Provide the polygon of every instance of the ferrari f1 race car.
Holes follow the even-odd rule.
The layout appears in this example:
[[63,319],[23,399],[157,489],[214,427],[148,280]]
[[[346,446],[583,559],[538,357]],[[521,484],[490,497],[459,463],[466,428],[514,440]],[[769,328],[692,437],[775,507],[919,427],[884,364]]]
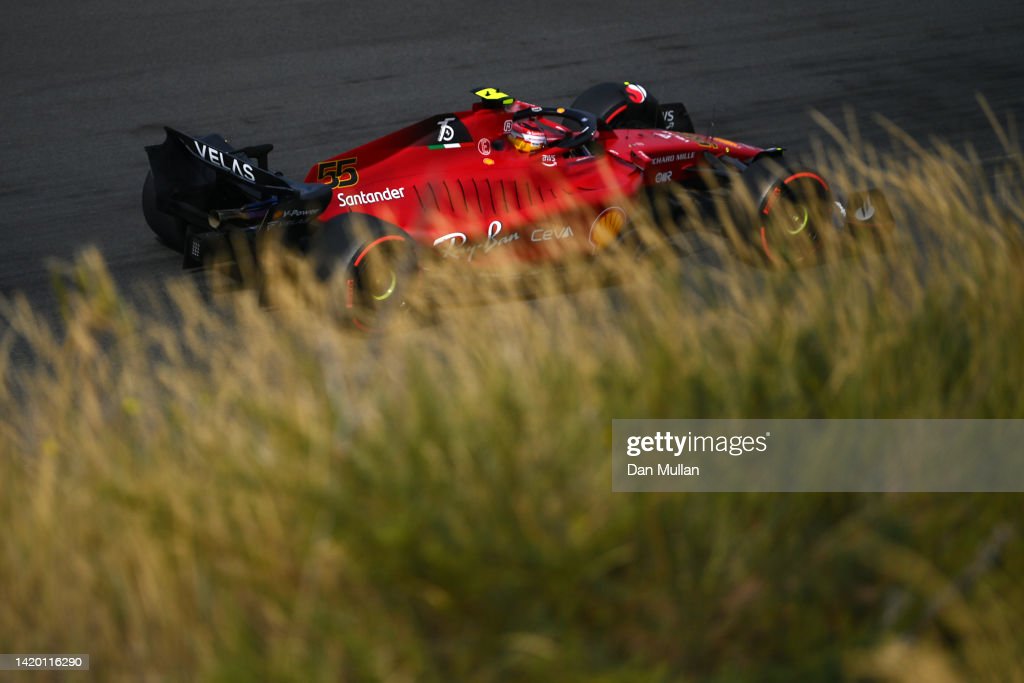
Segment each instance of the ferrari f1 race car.
[[[343,274],[346,315],[357,325],[368,324],[377,310],[397,303],[410,273],[454,261],[477,268],[511,263],[531,267],[575,257],[589,258],[629,243],[637,205],[667,207],[668,223],[679,225],[682,214],[697,212],[712,223],[729,224],[731,237],[767,263],[813,258],[830,235],[884,230],[889,218],[882,194],[874,189],[844,197],[816,171],[783,163],[783,148],[757,146],[697,133],[682,103],[661,104],[639,83],[603,83],[586,90],[568,107],[535,106],[490,87],[475,90],[478,101],[468,110],[439,114],[314,164],[300,183],[268,169],[269,144],[235,148],[217,133],[194,137],[167,127],[165,142],[146,148],[151,166],[142,191],[146,222],[164,244],[183,253],[185,268],[236,260],[262,236],[273,234],[282,243],[312,257],[323,276]],[[741,187],[752,200],[742,204],[731,199]]]

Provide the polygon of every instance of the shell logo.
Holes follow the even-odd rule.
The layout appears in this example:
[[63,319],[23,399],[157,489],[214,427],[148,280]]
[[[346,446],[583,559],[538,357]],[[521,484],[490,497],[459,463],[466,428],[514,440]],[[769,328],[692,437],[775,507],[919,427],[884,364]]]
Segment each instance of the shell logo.
[[615,242],[627,223],[627,214],[621,207],[608,207],[595,218],[590,230],[589,240],[596,250],[606,248]]
[[647,92],[645,88],[637,84],[631,84],[626,81],[626,93],[631,102],[638,104],[643,103],[647,97]]

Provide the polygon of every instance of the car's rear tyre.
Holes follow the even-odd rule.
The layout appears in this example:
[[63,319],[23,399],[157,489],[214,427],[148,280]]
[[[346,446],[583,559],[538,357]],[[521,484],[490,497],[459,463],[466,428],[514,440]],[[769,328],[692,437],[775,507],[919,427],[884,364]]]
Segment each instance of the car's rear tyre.
[[152,172],[148,172],[145,179],[142,194],[142,206],[145,219],[150,228],[164,245],[178,252],[183,252],[185,245],[187,226],[184,221],[163,212],[157,208],[156,199],[155,183]]
[[413,312],[409,298],[418,267],[416,246],[409,235],[399,228],[374,217],[360,214],[348,214],[328,220],[311,240],[311,252],[318,277],[331,286],[332,306],[344,321],[361,330],[370,330],[382,326],[387,318]]

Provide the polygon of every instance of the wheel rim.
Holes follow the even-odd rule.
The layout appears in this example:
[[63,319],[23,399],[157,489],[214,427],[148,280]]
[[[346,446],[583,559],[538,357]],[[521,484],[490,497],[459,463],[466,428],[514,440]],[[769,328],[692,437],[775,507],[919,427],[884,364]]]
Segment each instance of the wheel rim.
[[383,293],[377,294],[372,293],[378,288],[379,278],[374,278],[375,281],[368,287],[368,291],[371,293],[371,297],[376,301],[381,302],[387,300],[395,291],[397,287],[397,275],[394,269],[389,269],[388,275],[384,277],[385,281],[389,278],[388,284],[383,289]]
[[806,206],[798,206],[789,212],[792,222],[792,226],[785,228],[790,235],[797,235],[805,229],[809,223],[810,217],[810,212]]
[[387,311],[405,309],[404,279],[409,259],[408,247],[405,239],[395,236],[384,236],[368,244],[355,258],[346,292],[347,306],[352,322],[361,329],[373,329],[379,325],[379,317]]
[[794,264],[811,262],[816,259],[820,246],[816,226],[823,224],[821,193],[824,187],[808,174],[792,177],[786,181],[774,200],[766,206],[760,231],[763,250],[771,261]]

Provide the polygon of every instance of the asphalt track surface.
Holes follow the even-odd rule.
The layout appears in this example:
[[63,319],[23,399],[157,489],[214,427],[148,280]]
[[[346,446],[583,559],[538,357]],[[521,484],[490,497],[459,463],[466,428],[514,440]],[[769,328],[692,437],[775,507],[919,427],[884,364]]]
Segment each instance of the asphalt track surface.
[[270,166],[300,178],[314,162],[434,113],[470,106],[473,86],[492,85],[537,104],[564,104],[588,85],[605,80],[638,81],[663,100],[686,102],[699,129],[752,142],[806,149],[811,135],[822,135],[808,113],[815,109],[838,118],[846,106],[855,109],[869,141],[882,143],[888,136],[871,118],[879,113],[920,139],[970,140],[985,158],[1003,154],[975,98],[985,95],[997,112],[1019,118],[1024,109],[1024,7],[1015,1],[929,2],[924,0],[644,2],[519,2],[350,3],[214,0],[184,2],[36,0],[7,7],[0,28],[0,78],[3,110],[0,135],[0,297],[21,291],[46,315],[56,315],[46,263],[69,258],[89,244],[100,248],[122,289],[133,295],[180,273],[180,258],[158,244],[145,226],[140,207],[140,189],[147,166],[143,145],[161,142],[163,123],[197,134],[219,131],[237,144],[276,143]]

